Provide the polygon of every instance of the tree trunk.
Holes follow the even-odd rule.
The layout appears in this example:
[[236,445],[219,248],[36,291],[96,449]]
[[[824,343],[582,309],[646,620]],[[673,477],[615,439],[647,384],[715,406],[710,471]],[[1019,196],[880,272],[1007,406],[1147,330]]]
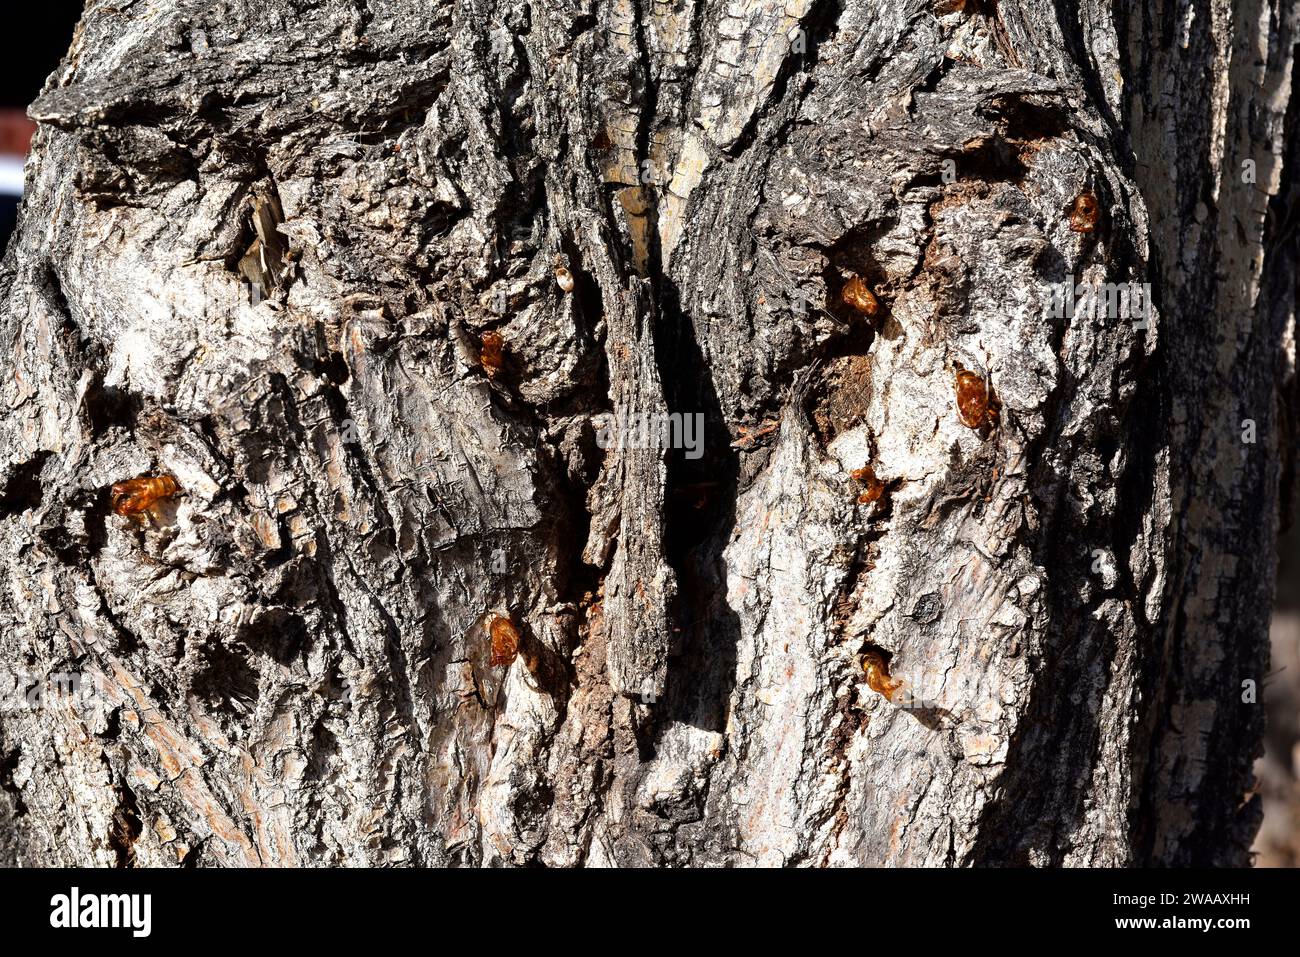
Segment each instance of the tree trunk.
[[[1279,505],[1289,484],[1294,412],[1297,113],[1291,94],[1298,8],[1285,0],[1000,0],[696,3],[685,0],[255,0],[90,3],[67,58],[30,111],[40,123],[20,227],[0,276],[2,665],[13,684],[0,715],[0,860],[29,864],[1061,865],[1242,864],[1258,822],[1251,764],[1259,749]],[[133,516],[109,508],[113,482],[168,474],[180,491]],[[1061,288],[1126,289],[1124,307],[1059,314]]]

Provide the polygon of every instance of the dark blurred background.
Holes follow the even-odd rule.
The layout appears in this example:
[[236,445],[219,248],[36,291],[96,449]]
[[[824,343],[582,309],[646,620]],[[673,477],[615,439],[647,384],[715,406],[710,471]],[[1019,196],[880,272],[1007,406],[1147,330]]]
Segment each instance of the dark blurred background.
[[1265,754],[1257,763],[1258,786],[1264,805],[1264,821],[1254,846],[1257,867],[1300,867],[1300,526],[1294,525],[1284,532],[1279,544],[1280,565],[1271,631],[1272,657],[1270,671],[1263,683],[1262,699],[1267,715]]
[[0,57],[0,251],[4,248],[13,230],[22,183],[22,165],[34,127],[25,114],[26,108],[37,95],[68,49],[83,6],[81,0],[46,0],[12,15],[22,29],[10,29],[4,57]]
[[[1264,679],[1261,697],[1268,721],[1265,756],[1257,763],[1258,786],[1265,808],[1265,820],[1254,847],[1257,866],[1300,867],[1300,532],[1291,527],[1279,544],[1280,561],[1278,587],[1271,633],[1273,658],[1269,675]],[[0,251],[4,248],[12,231],[22,185],[22,164],[34,126],[24,113],[27,105],[35,98],[68,49],[83,6],[81,0],[47,0],[36,9],[22,10],[23,31],[19,40],[15,33],[0,63]]]

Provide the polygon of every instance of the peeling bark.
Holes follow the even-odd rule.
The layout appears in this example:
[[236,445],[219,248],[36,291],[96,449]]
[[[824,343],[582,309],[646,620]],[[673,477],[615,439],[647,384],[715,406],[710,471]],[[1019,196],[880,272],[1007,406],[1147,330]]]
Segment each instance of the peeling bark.
[[[91,3],[64,63],[29,112],[40,122],[19,231],[0,271],[0,557],[0,666],[27,682],[74,674],[83,684],[0,710],[0,859],[40,865],[1137,865],[1242,864],[1259,820],[1250,767],[1262,740],[1261,707],[1243,701],[1243,682],[1264,680],[1279,508],[1294,436],[1297,109],[1291,100],[1298,8],[1281,0],[835,2],[252,0]],[[1144,315],[1053,316],[1054,289],[1095,283],[1152,289]],[[182,492],[140,519],[109,512],[110,484],[155,473],[175,476]],[[637,416],[678,424],[702,418],[700,451],[618,440]],[[985,381],[993,413],[975,429],[959,417],[953,381],[959,369]],[[487,623],[508,615],[520,634],[514,661],[493,666]],[[904,687],[889,700],[866,684],[864,653]],[[1083,193],[1100,202],[1096,228],[1072,229],[1070,210]],[[855,278],[877,297],[874,316],[844,300]],[[859,501],[865,467],[882,483],[878,499]]]

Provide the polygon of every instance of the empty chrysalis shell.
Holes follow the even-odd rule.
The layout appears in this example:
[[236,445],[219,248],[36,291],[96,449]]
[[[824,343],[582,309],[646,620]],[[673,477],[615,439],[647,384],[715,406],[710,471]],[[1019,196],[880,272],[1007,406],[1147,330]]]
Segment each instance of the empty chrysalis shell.
[[861,504],[869,504],[880,499],[885,490],[885,483],[879,479],[871,465],[865,465],[851,473],[852,478],[863,485],[864,489],[858,497],[857,501]]
[[519,634],[510,618],[502,615],[494,615],[489,624],[489,632],[491,647],[490,665],[495,666],[509,665],[514,661],[519,649]]
[[494,331],[487,331],[481,338],[480,364],[489,377],[493,377],[501,370],[503,363],[504,338],[498,333]]
[[116,483],[111,487],[110,498],[112,511],[120,515],[133,515],[147,510],[159,501],[175,494],[178,487],[174,478],[168,475],[140,477]]
[[904,682],[900,679],[893,678],[889,673],[888,664],[880,653],[873,650],[868,650],[862,654],[861,664],[869,687],[887,699],[892,701],[897,692],[903,688]]
[[1069,216],[1071,230],[1080,233],[1092,233],[1096,228],[1100,214],[1100,207],[1096,195],[1086,190],[1073,201]]
[[987,381],[976,373],[958,367],[955,380],[956,400],[959,417],[963,424],[972,429],[979,429],[988,424],[992,424],[997,417]]
[[868,317],[874,317],[880,308],[876,297],[861,278],[854,276],[846,283],[841,291],[841,298],[844,303],[860,313]]

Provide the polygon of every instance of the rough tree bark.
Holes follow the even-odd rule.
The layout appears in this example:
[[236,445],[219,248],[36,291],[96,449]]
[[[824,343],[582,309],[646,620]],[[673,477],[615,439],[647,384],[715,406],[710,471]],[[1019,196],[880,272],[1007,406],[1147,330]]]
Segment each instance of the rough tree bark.
[[[1242,682],[1263,680],[1279,506],[1293,429],[1296,113],[1291,89],[1298,10],[1289,0],[847,0],[457,0],[90,0],[68,56],[30,112],[40,122],[21,225],[1,275],[0,665],[38,691],[0,711],[0,857],[22,864],[1089,865],[1244,863],[1259,812],[1250,792],[1262,721]],[[601,425],[666,412],[705,416],[703,454],[599,445]],[[1050,315],[1054,285],[1151,283],[1149,319]],[[168,473],[182,492],[139,519],[111,514],[106,489],[117,480]],[[980,431],[961,424],[953,397],[958,366],[988,379],[999,415]],[[862,653],[877,653],[913,696],[891,703],[864,683]],[[513,663],[490,665],[488,615],[509,614],[521,635]],[[1070,230],[1071,202],[1091,190],[1103,212],[1093,233]],[[846,308],[841,291],[856,276],[879,297],[874,318]],[[870,462],[886,492],[868,504],[850,473]],[[49,675],[80,676],[80,695],[49,687]]]

